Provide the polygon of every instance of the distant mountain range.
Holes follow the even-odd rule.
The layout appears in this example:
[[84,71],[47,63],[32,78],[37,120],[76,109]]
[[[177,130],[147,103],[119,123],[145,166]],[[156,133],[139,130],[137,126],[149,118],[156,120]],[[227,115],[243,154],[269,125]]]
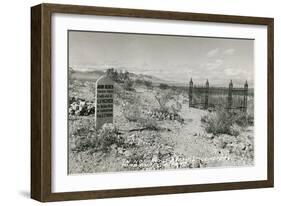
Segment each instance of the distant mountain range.
[[[96,81],[98,78],[106,73],[106,70],[75,70],[71,68],[69,68],[69,77],[70,79],[85,80],[89,80]],[[166,84],[177,86],[186,86],[186,84],[184,83],[175,82],[162,79],[151,75],[140,74],[130,73],[129,71],[129,75],[130,79],[134,80],[150,81],[154,84],[156,84],[156,85],[161,83]]]
[[[98,78],[106,73],[106,69],[102,70],[95,69],[94,71],[91,67],[91,69],[75,70],[73,68],[69,68],[69,78],[71,79],[84,80],[91,80],[95,82]],[[158,77],[152,76],[154,75],[138,74],[130,72],[129,71],[129,75],[130,79],[134,80],[150,81],[155,85],[163,84],[167,84],[171,86],[187,86],[189,83],[189,81],[185,82],[187,83],[181,82],[171,81],[162,79]],[[243,84],[244,86],[245,80],[240,79],[242,80],[235,80],[234,85],[234,87],[239,86],[240,88]],[[221,87],[219,86],[228,87],[228,83],[220,84],[212,84],[212,80],[209,80],[210,84],[210,86]],[[198,86],[198,84],[195,79],[194,82],[195,86],[197,84]],[[205,80],[202,80],[201,83],[202,85],[202,81],[205,82]]]
[[69,79],[86,80],[91,80],[95,81],[101,76],[105,74],[105,71],[99,70],[91,71],[87,70],[85,71],[75,70],[71,68],[69,68]]

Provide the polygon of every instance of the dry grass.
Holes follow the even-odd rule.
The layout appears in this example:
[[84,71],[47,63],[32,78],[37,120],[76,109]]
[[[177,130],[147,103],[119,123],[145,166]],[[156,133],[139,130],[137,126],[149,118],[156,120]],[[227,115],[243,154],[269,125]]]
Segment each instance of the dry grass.
[[241,112],[237,113],[228,112],[228,111],[222,108],[216,110],[216,112],[211,113],[202,117],[201,120],[204,125],[206,132],[216,134],[214,135],[221,134],[227,134],[231,135],[238,136],[240,132],[240,127],[244,128],[250,125],[252,121],[252,117],[250,116],[246,113]]
[[114,144],[118,146],[122,145],[124,142],[121,135],[119,133],[118,129],[112,124],[105,124],[101,129],[97,131],[93,128],[89,128],[90,124],[86,124],[85,127],[81,128],[77,128],[73,135],[75,136],[74,143],[74,147],[73,145],[72,150],[77,152],[89,150],[94,151],[98,151],[107,152],[110,150],[110,146]]

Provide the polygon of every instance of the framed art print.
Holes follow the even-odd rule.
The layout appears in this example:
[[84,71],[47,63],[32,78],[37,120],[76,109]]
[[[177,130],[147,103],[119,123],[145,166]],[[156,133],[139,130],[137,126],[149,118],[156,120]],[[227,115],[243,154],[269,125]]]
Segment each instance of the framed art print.
[[195,192],[273,187],[274,172],[273,161],[274,148],[273,137],[273,19],[269,18],[174,12],[51,4],[41,4],[31,8],[31,111],[31,197],[42,202],[54,201]]

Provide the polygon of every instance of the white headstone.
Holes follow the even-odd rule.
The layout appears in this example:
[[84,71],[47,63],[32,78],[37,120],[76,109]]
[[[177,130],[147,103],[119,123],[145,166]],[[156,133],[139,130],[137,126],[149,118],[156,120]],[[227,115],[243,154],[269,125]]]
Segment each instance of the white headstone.
[[95,99],[96,103],[95,122],[96,129],[100,129],[105,123],[113,123],[113,101],[114,83],[110,78],[106,76],[101,76],[96,82],[95,89],[96,93],[96,97]]

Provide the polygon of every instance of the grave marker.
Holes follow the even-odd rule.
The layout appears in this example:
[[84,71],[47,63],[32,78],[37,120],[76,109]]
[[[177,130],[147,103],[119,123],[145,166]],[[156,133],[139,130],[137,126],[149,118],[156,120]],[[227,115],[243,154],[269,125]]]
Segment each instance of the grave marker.
[[101,76],[96,82],[95,88],[96,94],[96,99],[95,97],[96,104],[95,121],[95,125],[97,130],[101,128],[105,123],[113,123],[113,102],[114,82],[107,76]]

